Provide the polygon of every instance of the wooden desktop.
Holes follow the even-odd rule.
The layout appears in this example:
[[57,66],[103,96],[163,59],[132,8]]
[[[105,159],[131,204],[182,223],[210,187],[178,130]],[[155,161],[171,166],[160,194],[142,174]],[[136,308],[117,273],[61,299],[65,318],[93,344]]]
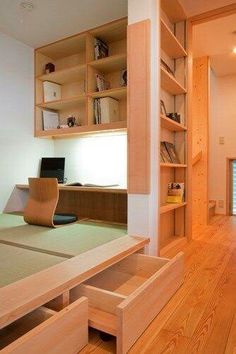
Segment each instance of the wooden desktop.
[[[127,224],[127,189],[108,187],[105,188],[77,186],[68,186],[63,184],[59,186],[59,199],[56,211],[58,213],[75,213],[80,218],[87,218],[112,222],[122,223]],[[17,184],[16,189],[26,191],[30,188],[27,184]]]

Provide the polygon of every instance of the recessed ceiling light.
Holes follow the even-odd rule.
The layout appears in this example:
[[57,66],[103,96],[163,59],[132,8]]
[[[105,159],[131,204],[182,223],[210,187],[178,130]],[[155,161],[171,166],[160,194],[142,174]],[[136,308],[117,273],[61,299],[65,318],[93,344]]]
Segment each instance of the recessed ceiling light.
[[21,10],[22,9],[30,12],[33,11],[34,7],[33,3],[29,1],[24,1],[20,3]]
[[233,48],[233,53],[236,54],[236,47]]

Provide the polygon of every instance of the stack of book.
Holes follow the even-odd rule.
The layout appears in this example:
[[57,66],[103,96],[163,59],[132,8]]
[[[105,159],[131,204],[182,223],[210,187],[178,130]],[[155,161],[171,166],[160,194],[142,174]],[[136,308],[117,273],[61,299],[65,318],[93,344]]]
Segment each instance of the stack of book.
[[104,58],[108,56],[109,49],[107,44],[101,40],[97,38],[95,38],[94,45],[95,56],[95,60],[101,59]]
[[95,76],[96,76],[96,81],[97,91],[102,91],[110,89],[110,82],[107,81],[102,74],[97,73]]
[[181,163],[176,151],[174,144],[168,142],[162,141],[160,147],[160,156],[161,162],[166,163],[170,163],[179,164]]
[[184,200],[184,183],[169,183],[168,186],[168,192],[167,199],[167,203],[182,203]]
[[95,124],[102,124],[115,122],[119,120],[119,101],[116,100],[110,97],[105,97],[103,98],[99,98],[94,100],[94,118]]

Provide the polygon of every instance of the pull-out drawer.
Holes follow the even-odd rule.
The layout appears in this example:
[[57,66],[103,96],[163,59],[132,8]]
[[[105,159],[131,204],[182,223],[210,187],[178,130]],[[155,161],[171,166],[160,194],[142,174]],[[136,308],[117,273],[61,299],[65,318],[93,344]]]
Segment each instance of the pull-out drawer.
[[0,354],[40,354],[44,353],[51,354],[74,354],[79,352],[88,342],[88,300],[83,297],[59,312],[58,312],[42,307],[23,317],[11,324],[1,330],[0,331]]
[[86,296],[89,301],[89,325],[92,327],[113,335],[117,337],[117,353],[126,353],[155,317],[161,310],[181,285],[183,281],[183,253],[179,253],[176,257],[171,260],[139,254],[133,254],[90,279],[86,283],[82,284],[71,290],[70,295],[70,299],[73,303],[79,296]]

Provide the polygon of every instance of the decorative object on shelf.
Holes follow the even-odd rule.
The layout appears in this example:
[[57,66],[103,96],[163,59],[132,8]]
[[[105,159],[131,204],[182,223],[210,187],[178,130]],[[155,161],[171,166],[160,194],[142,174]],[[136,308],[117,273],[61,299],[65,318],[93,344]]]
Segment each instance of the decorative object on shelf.
[[76,124],[76,118],[72,116],[70,117],[68,117],[67,120],[67,125],[70,127],[74,127]]
[[178,156],[176,152],[176,150],[174,144],[168,142],[164,142],[164,143],[166,147],[166,149],[170,157],[172,163],[176,164],[180,164],[180,161]]
[[183,203],[184,199],[184,183],[170,183],[169,182],[168,187],[167,203]]
[[102,74],[96,74],[96,79],[97,91],[102,91],[110,89],[110,82],[107,81]]
[[119,121],[119,101],[110,97],[105,97],[103,98],[99,98],[94,100],[94,116],[95,124],[101,124],[110,123],[114,122]]
[[121,71],[120,83],[121,87],[126,87],[127,85],[127,69],[125,69]]
[[167,114],[167,113],[164,102],[163,100],[160,100],[160,113],[166,116]]
[[47,74],[51,73],[55,71],[55,65],[52,63],[47,63],[45,66],[45,74]]
[[62,99],[61,98],[61,85],[52,82],[46,81],[44,81],[43,84],[43,90],[44,98],[44,102],[48,102],[58,100]]
[[109,51],[108,45],[105,42],[98,38],[95,38],[94,43],[95,60],[101,59],[107,57],[108,57]]
[[175,77],[174,71],[169,67],[163,59],[161,59],[161,66],[170,74],[174,77]]
[[43,129],[44,131],[48,130],[57,129],[59,126],[59,116],[58,112],[50,110],[42,110]]
[[178,113],[166,113],[165,115],[172,120],[178,123],[181,123],[181,115]]

